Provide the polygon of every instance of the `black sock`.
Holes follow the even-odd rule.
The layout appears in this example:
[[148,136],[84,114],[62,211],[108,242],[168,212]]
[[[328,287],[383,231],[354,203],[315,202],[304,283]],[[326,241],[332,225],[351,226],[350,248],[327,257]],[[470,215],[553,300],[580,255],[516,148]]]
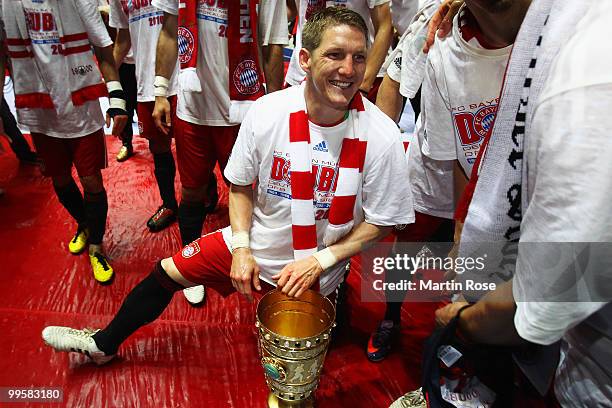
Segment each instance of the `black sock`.
[[90,231],[89,240],[90,244],[101,245],[105,230],[108,208],[108,204],[106,192],[107,191],[103,190],[101,192],[97,193],[84,192],[85,211],[86,221]]
[[176,211],[178,206],[175,196],[174,182],[176,170],[174,159],[171,152],[166,152],[153,155],[154,163],[154,171],[160,194],[164,207],[169,208]]
[[201,237],[202,229],[206,215],[204,203],[195,203],[182,201],[179,206],[178,211],[178,222],[183,247],[184,246]]
[[66,186],[59,187],[54,184],[54,189],[60,202],[64,207],[80,226],[84,226],[86,223],[84,204],[83,197],[79,189],[74,180],[73,180]]
[[96,333],[93,337],[99,349],[108,355],[116,353],[121,343],[139,328],[157,319],[166,308],[176,291],[183,289],[183,287],[171,279],[163,269],[159,261],[149,275],[136,286],[132,290],[125,299],[118,312],[106,328]]
[[393,321],[394,325],[399,325],[401,322],[401,310],[402,302],[389,302],[386,304],[386,308],[384,320],[389,320]]

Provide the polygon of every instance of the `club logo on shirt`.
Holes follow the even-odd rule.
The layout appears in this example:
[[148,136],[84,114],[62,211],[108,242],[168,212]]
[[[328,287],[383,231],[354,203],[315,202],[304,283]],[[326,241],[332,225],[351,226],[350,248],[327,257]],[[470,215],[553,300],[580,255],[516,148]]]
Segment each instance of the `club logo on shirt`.
[[497,109],[497,104],[486,106],[481,108],[474,113],[470,112],[455,113],[454,120],[457,132],[460,138],[462,145],[468,145],[480,142],[483,139],[494,122]]
[[178,43],[179,62],[182,64],[188,63],[191,59],[194,51],[195,45],[195,40],[193,35],[187,28],[180,26],[182,27],[178,27],[177,35]]
[[183,248],[181,254],[183,258],[188,258],[192,257],[200,252],[200,248],[198,242],[194,241]]
[[255,62],[252,60],[246,60],[237,65],[232,76],[234,85],[239,92],[244,95],[251,95],[256,93],[260,90],[260,86],[259,76]]

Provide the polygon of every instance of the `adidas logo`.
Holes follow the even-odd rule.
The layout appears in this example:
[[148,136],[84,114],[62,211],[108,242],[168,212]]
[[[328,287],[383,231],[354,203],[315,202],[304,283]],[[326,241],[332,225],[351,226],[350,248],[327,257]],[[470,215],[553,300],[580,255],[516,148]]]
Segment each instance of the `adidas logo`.
[[327,145],[325,141],[322,141],[314,146],[313,149],[313,150],[325,152],[329,152],[328,151]]

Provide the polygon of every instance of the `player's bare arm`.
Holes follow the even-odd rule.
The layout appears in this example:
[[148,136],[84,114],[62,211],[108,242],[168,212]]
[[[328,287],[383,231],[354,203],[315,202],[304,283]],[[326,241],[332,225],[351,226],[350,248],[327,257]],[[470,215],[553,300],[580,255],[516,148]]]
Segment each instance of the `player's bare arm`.
[[[122,89],[119,85],[120,95],[115,96],[112,89],[109,89],[110,104],[110,108],[107,112],[106,117],[106,126],[109,127],[112,119],[112,134],[115,136],[119,136],[128,122],[127,114],[125,111],[125,96]],[[113,54],[113,46],[111,45],[105,47],[94,47],[97,55],[100,70],[105,81],[108,84],[112,82],[119,84],[119,74],[115,65],[115,62]],[[121,95],[123,95],[123,105],[114,106],[113,99],[121,99]]]
[[[320,255],[316,255],[326,251],[325,257],[333,256],[335,263],[348,259],[366,249],[390,233],[393,227],[379,226],[363,222],[358,225],[348,234],[336,243],[314,255],[309,257],[289,264],[278,274],[273,276],[282,292],[291,296],[298,297],[313,284],[324,270],[321,264]],[[326,258],[322,262],[326,264]]]
[[284,75],[283,62],[283,46],[278,44],[269,44],[262,47],[263,65],[267,93],[269,93],[282,89]]
[[131,47],[131,39],[130,34],[128,29],[118,29],[117,32],[113,53],[116,68],[119,68],[128,54]]
[[178,24],[178,16],[164,12],[163,24],[159,36],[157,44],[156,52],[155,71],[156,75],[155,84],[155,107],[152,115],[156,126],[165,134],[168,134],[171,123],[171,106],[164,91],[167,91],[169,81],[175,68],[178,56],[177,30]]
[[365,77],[360,87],[360,91],[368,92],[371,88],[384,61],[392,41],[393,35],[393,29],[389,2],[375,7],[370,10],[371,19],[374,27],[375,35],[374,41],[369,51],[367,61]]
[[256,290],[261,290],[259,278],[259,269],[249,247],[249,233],[252,221],[253,205],[253,189],[251,185],[246,186],[242,186],[231,184],[229,195],[229,215],[232,232],[232,262],[230,276],[233,285],[238,292],[246,296],[249,300],[253,300],[251,283]]
[[387,75],[385,75],[378,91],[376,102],[376,106],[379,108],[396,123],[399,121],[403,103],[403,98],[400,93],[399,89],[400,87],[400,83],[393,80]]

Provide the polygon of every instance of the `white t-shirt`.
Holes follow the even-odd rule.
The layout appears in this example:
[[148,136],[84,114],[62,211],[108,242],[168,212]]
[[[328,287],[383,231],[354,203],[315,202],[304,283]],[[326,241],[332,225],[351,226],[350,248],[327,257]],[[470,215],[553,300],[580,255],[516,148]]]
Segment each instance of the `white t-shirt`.
[[472,168],[485,135],[494,121],[504,74],[510,52],[511,46],[500,49],[484,49],[475,37],[468,41],[463,38],[459,25],[459,15],[454,19],[452,35],[444,39],[437,39],[429,54],[422,91],[423,102],[422,118],[425,129],[425,136],[422,148],[424,154],[435,160],[458,160],[468,178],[471,174]]
[[[177,116],[182,120],[199,125],[216,126],[229,126],[238,124],[230,122],[229,109],[230,104],[229,87],[229,68],[228,43],[226,32],[228,18],[227,1],[218,1],[198,0],[197,14],[199,43],[197,67],[197,73],[201,84],[202,92],[197,93],[178,91]],[[288,38],[286,8],[286,2],[282,1],[262,0],[259,5],[258,20],[258,29],[261,45],[276,44],[287,44]],[[154,6],[170,14],[178,15],[178,0],[152,0]]]
[[[287,125],[288,108],[296,98],[303,98],[304,85],[273,93],[261,98],[254,104],[241,126],[240,131],[225,172],[226,179],[237,185],[249,185],[255,182],[254,208],[250,239],[251,249],[261,270],[261,278],[268,283],[275,284],[271,277],[293,260],[291,206],[289,176],[289,141]],[[414,219],[411,195],[408,182],[408,169],[398,130],[394,123],[371,103],[365,100],[366,112],[360,114],[359,126],[367,126],[368,143],[363,173],[363,182],[358,191],[354,214],[355,226],[364,220],[371,224],[382,226],[412,223]],[[325,229],[328,224],[327,215],[333,196],[332,190],[337,178],[337,166],[342,140],[347,131],[347,121],[333,127],[323,127],[310,123],[313,168],[317,170],[315,198],[318,247],[322,249]],[[342,262],[321,275],[321,292],[326,295],[332,292],[342,280],[346,262]],[[224,230],[224,237],[229,246],[232,231],[228,228]]]
[[403,35],[416,13],[418,9],[418,0],[391,0],[391,6],[390,6],[393,24],[399,35]]
[[[153,83],[155,75],[155,62],[157,41],[163,20],[163,11],[155,8],[149,0],[134,1],[122,0],[111,0],[110,8],[109,25],[114,28],[129,29],[131,41],[131,48],[135,57],[137,85],[137,102],[149,102],[155,100]],[[177,67],[172,76],[168,89],[168,95],[176,95],[178,86],[176,77],[178,72],[178,60]]]
[[[452,219],[454,214],[453,177],[453,161],[446,161],[434,160],[422,154],[421,149],[424,137],[424,131],[420,115],[416,122],[414,133],[410,143],[409,155],[410,183],[416,211],[438,217]],[[406,97],[414,97],[421,84],[425,69],[426,55],[422,51],[423,42],[427,31],[427,24],[431,16],[438,6],[438,0],[429,0],[413,19],[397,47],[386,62],[387,67],[387,75],[393,80],[400,83],[400,93]]]
[[[287,83],[293,86],[300,84],[304,79],[306,75],[299,65],[299,51],[302,47],[301,34],[304,25],[306,21],[306,14],[309,13],[308,6],[309,3],[317,3],[321,2],[326,3],[327,7],[335,6],[346,7],[358,13],[366,22],[369,34],[368,45],[371,46],[374,40],[374,28],[370,13],[370,9],[383,4],[389,3],[391,0],[330,0],[326,1],[320,0],[298,0],[299,12],[298,24],[296,32],[296,44],[290,61],[285,79]],[[378,76],[382,77],[386,73],[381,66]]]
[[[43,78],[47,78],[45,84],[48,89],[52,89],[59,100],[65,100],[64,104],[56,102],[61,113],[54,109],[22,108],[17,110],[19,123],[29,128],[30,132],[39,133],[58,138],[75,138],[85,136],[101,129],[104,125],[104,120],[98,100],[91,101],[79,106],[73,106],[70,92],[69,79],[65,76],[57,75],[57,72],[68,71],[63,57],[59,54],[60,40],[56,24],[52,24],[48,29],[41,25],[40,29],[28,26],[28,34],[32,42],[32,49],[39,63],[37,65]],[[89,41],[93,46],[104,47],[112,45],[112,41],[109,36],[99,13],[97,0],[73,0],[75,7],[75,18],[80,18],[88,34]],[[45,5],[32,2],[32,9],[27,11],[38,14],[48,12]]]
[[[560,51],[534,110],[530,133],[524,145],[526,172],[523,182],[528,204],[521,225],[521,242],[580,243],[604,242],[609,247],[612,240],[612,148],[610,108],[612,101],[612,45],[599,39],[612,37],[612,5],[608,2],[593,2],[588,12],[576,26],[573,35]],[[535,343],[550,344],[563,338],[562,354],[555,381],[555,394],[563,407],[612,407],[612,305],[601,301],[610,298],[610,252],[600,257],[578,260],[570,256],[566,267],[561,263],[568,255],[557,250],[561,244],[556,244],[547,252],[540,250],[526,258],[519,255],[513,286],[514,297],[518,300],[514,323],[520,336]],[[598,298],[580,302],[523,302],[550,288],[561,288],[553,296],[565,301],[564,293],[575,293],[575,267],[579,263],[586,281],[597,282]],[[545,260],[555,259],[560,268],[532,270],[538,256]]]
[[421,120],[421,116],[418,116],[409,151],[410,184],[413,197],[415,210],[421,213],[443,218],[453,219],[455,206],[454,202],[453,187],[453,161],[448,161],[434,160],[422,154],[421,147],[423,142],[424,132]]

